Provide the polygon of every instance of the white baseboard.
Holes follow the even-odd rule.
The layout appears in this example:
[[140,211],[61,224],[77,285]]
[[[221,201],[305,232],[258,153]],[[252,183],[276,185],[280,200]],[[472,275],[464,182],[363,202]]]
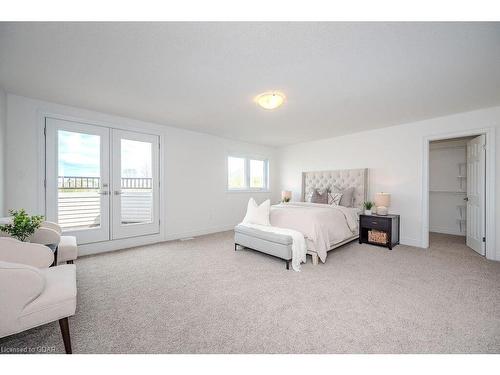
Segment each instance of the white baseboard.
[[193,237],[220,232],[231,230],[234,228],[235,224],[229,224],[225,225],[207,228],[191,231],[168,234],[164,237],[159,234],[147,236],[143,236],[95,243],[87,244],[78,246],[79,256],[91,255],[96,254],[130,248],[140,246],[163,242],[176,240],[189,237]]
[[134,247],[162,242],[162,237],[160,234],[155,234],[157,235],[144,236],[129,238],[125,239],[113,240],[102,242],[80,245],[78,245],[78,250],[79,256],[82,256],[96,254],[113,251],[130,248]]
[[458,231],[457,228],[444,227],[440,227],[432,226],[434,227],[430,227],[429,232],[432,232],[446,234],[462,236],[465,236],[465,233]]
[[[79,245],[79,255],[82,256],[95,254],[113,251],[162,242],[178,240],[184,238],[193,237],[232,230],[235,226],[235,224],[224,225],[211,227],[190,231],[167,234],[163,239],[159,233],[158,235],[146,236],[117,240],[103,242],[83,245]],[[415,238],[403,237],[400,240],[400,244],[417,247],[421,247],[421,241]]]
[[409,246],[418,247],[422,247],[422,244],[420,240],[413,238],[405,237],[401,237],[400,240],[400,244]]
[[174,233],[167,234],[164,241],[169,241],[189,237],[194,237],[204,235],[221,232],[228,231],[234,229],[236,224],[229,224],[207,228],[190,231]]

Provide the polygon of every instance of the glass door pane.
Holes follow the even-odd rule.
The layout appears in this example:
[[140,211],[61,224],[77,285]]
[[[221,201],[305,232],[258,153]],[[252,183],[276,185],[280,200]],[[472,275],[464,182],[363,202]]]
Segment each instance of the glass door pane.
[[48,220],[57,222],[65,234],[76,236],[79,244],[109,240],[109,129],[102,127],[55,119],[46,118],[46,215]]
[[113,191],[112,238],[117,239],[159,233],[159,140],[157,136],[112,129],[113,145],[112,155],[113,163]]
[[101,210],[100,199],[100,135],[86,134],[62,130],[58,130],[58,222],[63,230],[76,230],[100,227],[100,214]]
[[152,154],[152,144],[148,142],[139,141],[127,139],[121,139],[121,216],[120,218],[122,225],[149,223],[153,222],[153,195]]

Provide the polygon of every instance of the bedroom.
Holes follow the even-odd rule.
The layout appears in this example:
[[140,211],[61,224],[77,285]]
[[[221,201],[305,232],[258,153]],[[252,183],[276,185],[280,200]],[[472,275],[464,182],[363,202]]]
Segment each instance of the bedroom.
[[[0,277],[2,281],[0,344],[2,354],[42,347],[53,353],[119,354],[142,353],[184,354],[481,353],[497,354],[500,350],[500,198],[500,90],[500,23],[494,22],[52,22],[0,22],[0,230]],[[436,210],[445,198],[435,197],[435,176],[436,144],[450,138],[468,141],[479,134],[484,137],[484,157],[477,238],[485,238],[483,255],[467,247],[461,231],[437,234]],[[58,276],[60,292],[23,302],[23,271],[34,269],[49,284]],[[20,238],[15,218],[23,218],[21,210],[44,218],[28,217],[34,228],[27,238]],[[59,304],[66,292],[63,313],[39,304]],[[462,182],[463,172],[453,170],[452,184]],[[459,144],[464,159],[449,164],[465,163],[467,143]],[[460,192],[473,197],[472,188]],[[25,304],[17,312],[13,303]]]

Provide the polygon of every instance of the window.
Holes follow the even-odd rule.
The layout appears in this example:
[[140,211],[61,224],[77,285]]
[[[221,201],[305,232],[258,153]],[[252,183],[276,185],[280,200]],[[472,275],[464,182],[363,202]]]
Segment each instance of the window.
[[264,175],[265,174],[264,161],[262,160],[250,160],[250,188],[256,188],[263,189],[265,188]]
[[257,191],[259,190],[268,191],[268,161],[261,159],[253,159],[241,157],[237,157],[229,156],[227,160],[228,180],[228,190],[237,191]]
[[228,157],[228,189],[243,189],[246,187],[245,180],[245,173],[246,175],[245,166],[245,159],[233,157]]

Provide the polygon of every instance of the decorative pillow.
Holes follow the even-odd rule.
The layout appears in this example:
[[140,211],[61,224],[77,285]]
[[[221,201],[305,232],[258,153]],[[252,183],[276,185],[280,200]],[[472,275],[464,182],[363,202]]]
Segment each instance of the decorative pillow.
[[321,193],[320,192],[317,188],[313,192],[311,199],[311,203],[315,203],[328,204],[328,194],[329,194],[328,190],[326,190]]
[[337,187],[334,187],[334,192],[336,193],[340,193],[343,195],[342,196],[339,203],[340,206],[349,207],[353,207],[354,196],[355,188],[353,187],[348,188],[343,190]]
[[338,206],[340,202],[343,195],[342,193],[333,192],[329,192],[328,197],[328,204]]
[[324,189],[313,188],[309,188],[305,195],[304,200],[306,202],[312,203],[312,197],[315,191],[319,191],[317,192],[321,195],[322,193],[323,195]]
[[243,223],[252,224],[258,224],[263,225],[270,226],[270,222],[269,218],[270,214],[270,201],[269,199],[265,201],[260,205],[257,205],[256,201],[252,198],[250,198],[247,207],[247,212],[243,220]]

